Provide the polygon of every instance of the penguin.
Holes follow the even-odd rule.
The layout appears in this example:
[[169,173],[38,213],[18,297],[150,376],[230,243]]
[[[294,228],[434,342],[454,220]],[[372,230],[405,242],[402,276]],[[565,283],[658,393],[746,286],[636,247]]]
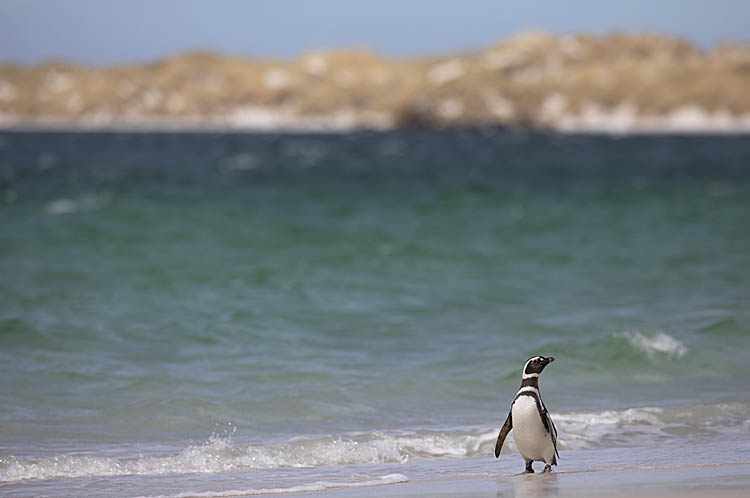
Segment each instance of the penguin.
[[545,463],[544,472],[551,472],[559,457],[557,449],[557,431],[551,418],[541,398],[538,383],[539,375],[548,364],[554,361],[553,357],[535,356],[528,359],[523,368],[521,386],[511,405],[510,411],[497,439],[494,456],[499,457],[502,446],[509,432],[514,429],[513,433],[517,448],[526,463],[525,473],[534,473],[532,466],[533,461],[541,461]]

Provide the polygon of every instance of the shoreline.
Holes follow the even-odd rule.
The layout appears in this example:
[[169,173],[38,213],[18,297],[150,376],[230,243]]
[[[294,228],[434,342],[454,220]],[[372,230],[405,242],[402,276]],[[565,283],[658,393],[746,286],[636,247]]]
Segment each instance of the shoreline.
[[[719,496],[724,498],[746,496],[745,490],[750,481],[750,462],[737,462],[655,466],[611,467],[555,471],[549,474],[499,473],[429,478],[378,483],[373,481],[364,487],[334,486],[318,491],[292,491],[288,493],[281,490],[224,496],[265,496],[277,494],[293,497],[306,497],[321,498],[343,496],[399,498],[413,496],[465,497],[506,496],[604,496],[619,497],[634,496],[662,498],[688,496],[698,498]],[[739,478],[742,482],[726,486],[727,477]],[[387,479],[393,476],[383,476]]]
[[436,127],[410,126],[372,126],[366,125],[339,126],[334,122],[314,125],[304,122],[275,127],[230,124],[218,122],[205,122],[147,121],[131,122],[114,120],[105,124],[100,123],[64,122],[52,120],[5,122],[0,121],[0,132],[21,133],[27,132],[54,133],[258,133],[281,134],[342,134],[363,132],[386,133],[408,130],[431,131],[491,131],[515,133],[533,133],[566,135],[657,136],[677,135],[684,136],[711,135],[726,136],[750,134],[750,117],[742,125],[730,126],[697,126],[691,127],[669,126],[659,126],[650,122],[640,125],[625,127],[603,124],[599,126],[581,125],[572,120],[564,126],[543,128],[494,125],[452,125]]
[[131,495],[146,498],[206,498],[280,495],[299,498],[375,498],[400,498],[422,496],[448,498],[576,496],[641,497],[726,497],[745,496],[750,486],[750,461],[742,460],[747,448],[745,441],[706,441],[692,440],[665,445],[599,448],[564,451],[560,465],[550,474],[541,473],[539,464],[535,474],[522,473],[523,461],[517,453],[502,455],[499,460],[488,454],[469,458],[444,458],[410,461],[402,463],[313,467],[286,467],[202,474],[186,473],[151,475],[97,476],[17,481],[0,483],[0,491],[20,496],[35,496],[54,489],[58,491],[88,488],[93,492],[116,488],[131,489]]

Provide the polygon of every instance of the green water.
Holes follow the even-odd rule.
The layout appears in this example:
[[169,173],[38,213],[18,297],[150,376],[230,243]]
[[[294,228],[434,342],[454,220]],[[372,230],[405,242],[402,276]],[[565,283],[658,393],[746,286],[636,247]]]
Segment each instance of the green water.
[[[488,446],[519,384],[521,366],[531,354],[554,355],[558,360],[545,371],[541,384],[545,402],[557,418],[564,449],[622,445],[627,432],[639,440],[746,434],[750,407],[750,285],[750,141],[745,137],[612,137],[409,131],[342,135],[144,134],[78,134],[2,133],[0,140],[0,480],[109,474],[106,458],[170,457],[205,443],[211,451],[227,451],[214,467],[175,463],[175,472],[221,472],[251,468],[246,451],[262,453],[267,468],[395,461],[455,454],[479,455]],[[97,464],[70,460],[64,470],[31,472],[29,464],[77,454],[88,455]],[[295,441],[314,441],[325,449],[300,457]],[[140,460],[135,474],[159,473]],[[607,410],[620,414],[617,423],[608,423]],[[591,425],[581,428],[582,417],[591,415]]]

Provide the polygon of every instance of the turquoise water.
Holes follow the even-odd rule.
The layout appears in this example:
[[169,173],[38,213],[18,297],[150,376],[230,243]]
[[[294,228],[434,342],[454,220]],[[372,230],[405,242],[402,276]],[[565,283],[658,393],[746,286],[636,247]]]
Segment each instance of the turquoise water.
[[[0,488],[12,493],[97,494],[107,482],[109,495],[165,494],[151,485],[155,479],[181,491],[237,488],[228,484],[242,476],[246,488],[268,489],[341,479],[369,482],[407,463],[491,456],[496,434],[520,381],[520,368],[531,354],[553,355],[558,360],[544,372],[540,388],[560,431],[562,464],[566,451],[744,438],[750,435],[750,149],[748,137],[596,137],[505,133],[404,131],[334,135],[252,134],[2,133],[0,139]],[[358,466],[356,479],[346,472],[348,464]]]

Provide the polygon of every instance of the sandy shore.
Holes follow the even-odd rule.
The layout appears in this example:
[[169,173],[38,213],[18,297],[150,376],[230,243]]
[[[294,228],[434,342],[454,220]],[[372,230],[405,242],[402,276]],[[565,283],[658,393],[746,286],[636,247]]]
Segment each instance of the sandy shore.
[[[750,444],[744,441],[722,442],[706,440],[706,443],[647,447],[595,449],[562,452],[559,466],[550,474],[522,474],[523,462],[517,454],[502,455],[498,461],[490,456],[460,460],[445,460],[407,464],[401,467],[394,466],[388,471],[404,475],[404,482],[357,488],[331,488],[324,491],[284,494],[284,496],[315,497],[427,497],[546,497],[550,496],[665,497],[729,497],[750,496]],[[424,469],[425,465],[431,466],[428,472]]]
[[481,476],[418,480],[394,484],[353,489],[332,489],[322,492],[310,492],[289,494],[284,496],[327,497],[351,496],[366,497],[403,497],[424,496],[449,497],[504,497],[588,496],[693,497],[746,497],[750,495],[750,462],[653,467],[611,468],[580,470],[563,470],[548,474],[500,474]]
[[[506,453],[496,460],[491,454],[468,458],[415,459],[404,463],[310,467],[291,467],[210,474],[129,475],[109,477],[28,480],[0,483],[0,495],[25,497],[66,495],[71,496],[123,496],[157,498],[276,496],[307,498],[440,497],[550,497],[554,496],[657,497],[729,497],[750,496],[750,443],[745,436],[733,439],[695,438],[674,441],[654,440],[653,446],[598,448],[560,451],[560,464],[552,474],[522,474],[524,463],[518,454]],[[536,464],[537,472],[543,467]]]

